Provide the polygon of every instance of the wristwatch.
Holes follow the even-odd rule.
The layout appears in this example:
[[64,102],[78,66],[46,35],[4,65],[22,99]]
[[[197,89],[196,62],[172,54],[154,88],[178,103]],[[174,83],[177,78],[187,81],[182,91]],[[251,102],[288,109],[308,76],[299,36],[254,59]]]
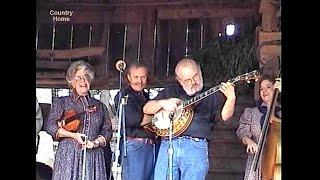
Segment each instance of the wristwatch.
[[100,143],[100,141],[98,140],[94,140],[93,142],[95,147],[99,147]]

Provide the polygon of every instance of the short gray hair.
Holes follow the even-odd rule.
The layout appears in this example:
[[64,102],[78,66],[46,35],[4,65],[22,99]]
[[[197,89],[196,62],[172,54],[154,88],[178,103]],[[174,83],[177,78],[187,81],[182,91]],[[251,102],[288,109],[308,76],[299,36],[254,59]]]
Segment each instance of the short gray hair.
[[83,70],[87,71],[91,82],[94,78],[94,70],[92,66],[88,63],[82,60],[80,60],[72,63],[68,69],[66,75],[66,79],[69,85],[71,85],[73,79],[77,71],[82,70]]

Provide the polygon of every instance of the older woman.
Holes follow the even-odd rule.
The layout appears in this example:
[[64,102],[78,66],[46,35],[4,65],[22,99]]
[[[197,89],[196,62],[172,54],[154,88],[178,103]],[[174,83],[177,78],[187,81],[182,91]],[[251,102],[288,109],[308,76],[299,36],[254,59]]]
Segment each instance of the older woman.
[[[91,65],[83,61],[76,61],[70,65],[66,75],[66,79],[72,91],[69,96],[55,98],[52,103],[52,107],[45,125],[45,129],[54,139],[59,141],[58,148],[55,157],[52,180],[79,180],[83,178],[87,180],[103,180],[108,179],[106,172],[105,157],[103,147],[106,146],[111,138],[112,134],[111,122],[108,117],[106,108],[104,104],[90,96],[89,92],[91,83],[94,78],[94,71]],[[67,117],[74,117],[67,113],[76,112],[76,118],[69,123],[76,125],[71,129],[66,118]],[[78,127],[77,125],[76,121],[80,122]],[[85,168],[83,168],[83,163],[85,163]]]
[[[262,180],[261,171],[261,159],[258,163],[259,165],[257,171],[250,172],[251,167],[252,168],[254,156],[258,149],[258,144],[259,138],[261,134],[264,121],[265,121],[268,107],[271,105],[274,93],[276,88],[281,92],[281,85],[280,81],[276,81],[272,77],[268,75],[261,76],[259,87],[259,92],[260,98],[257,103],[257,106],[255,107],[246,108],[240,118],[239,126],[236,132],[237,135],[242,144],[246,145],[246,151],[249,155],[248,156],[245,172],[245,180]],[[280,103],[276,104],[275,111],[275,115],[279,117],[281,116],[281,112]]]

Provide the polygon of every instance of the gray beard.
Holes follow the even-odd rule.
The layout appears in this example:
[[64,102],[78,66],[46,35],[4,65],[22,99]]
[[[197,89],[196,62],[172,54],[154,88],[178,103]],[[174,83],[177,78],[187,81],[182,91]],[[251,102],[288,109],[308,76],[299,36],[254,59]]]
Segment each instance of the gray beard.
[[201,87],[201,84],[199,90],[194,90],[194,88],[192,89],[193,88],[190,89],[186,89],[184,86],[183,88],[187,95],[191,96],[200,91],[201,91],[202,87],[203,89],[203,84]]

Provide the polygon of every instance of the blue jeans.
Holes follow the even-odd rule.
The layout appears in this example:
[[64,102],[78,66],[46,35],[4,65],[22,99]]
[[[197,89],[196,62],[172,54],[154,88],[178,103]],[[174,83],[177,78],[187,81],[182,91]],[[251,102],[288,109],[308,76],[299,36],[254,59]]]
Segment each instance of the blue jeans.
[[127,152],[126,157],[123,157],[122,166],[122,170],[123,180],[133,180],[131,179],[140,180],[153,180],[153,176],[155,163],[155,145],[148,142],[146,142],[139,140],[134,139],[130,140],[127,140],[126,146],[127,148]]
[[[172,172],[173,176],[173,180],[204,180],[207,174],[209,169],[208,148],[208,143],[206,139],[197,139],[189,137],[181,136],[183,137],[177,137],[172,140],[173,152],[173,168]],[[156,163],[154,180],[165,180],[169,179],[168,162],[168,154],[169,140],[162,139],[161,143],[158,158]]]

